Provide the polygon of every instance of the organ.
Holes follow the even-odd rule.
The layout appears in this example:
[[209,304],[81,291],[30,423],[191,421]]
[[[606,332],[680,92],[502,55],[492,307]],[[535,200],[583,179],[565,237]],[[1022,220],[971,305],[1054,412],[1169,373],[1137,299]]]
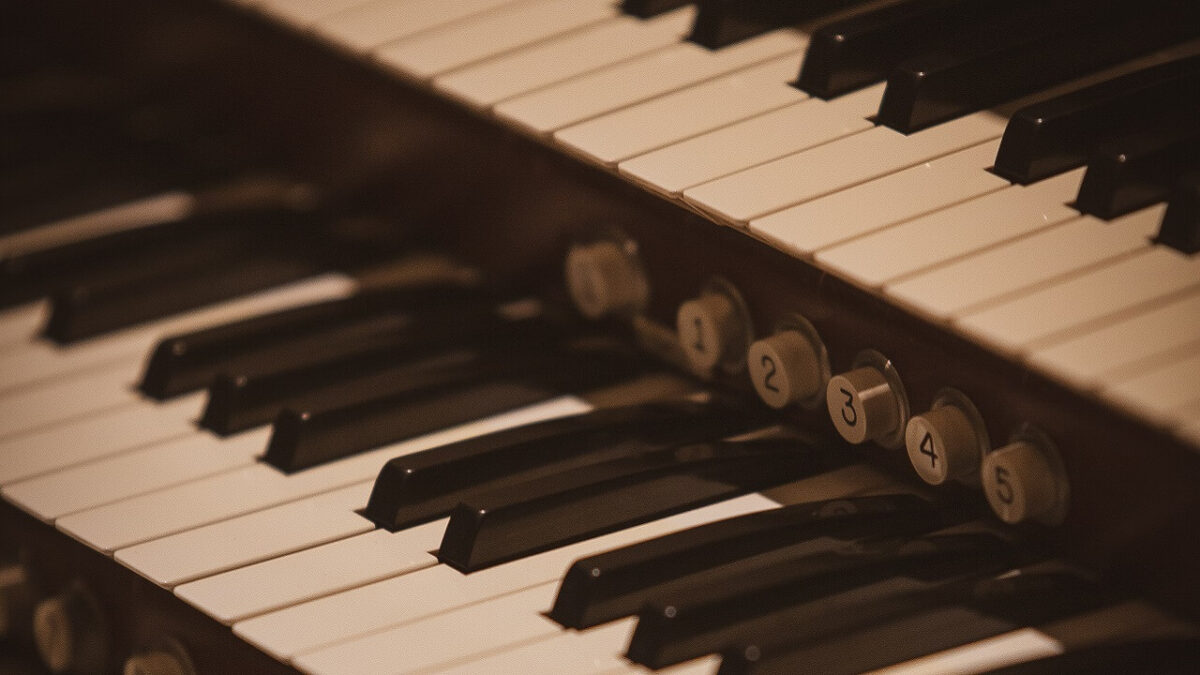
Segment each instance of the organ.
[[[37,645],[46,667],[65,672],[516,672],[626,672],[655,667],[722,672],[859,672],[914,659],[916,673],[949,670],[946,651],[975,642],[976,673],[1065,650],[1078,669],[1131,662],[1185,670],[1195,657],[1196,574],[1198,343],[1195,184],[1196,11],[1183,3],[665,2],[578,0],[124,2],[103,9],[63,3],[17,10],[8,29],[10,151],[23,167],[4,171],[11,201],[0,243],[8,285],[0,331],[0,461],[9,645]],[[21,134],[52,140],[53,153],[39,153]]]

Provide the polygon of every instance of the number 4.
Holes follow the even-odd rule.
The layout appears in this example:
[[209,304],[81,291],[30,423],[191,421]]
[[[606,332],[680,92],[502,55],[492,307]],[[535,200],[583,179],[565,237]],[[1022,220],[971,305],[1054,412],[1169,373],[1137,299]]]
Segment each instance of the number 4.
[[935,443],[931,433],[926,432],[919,445],[920,452],[930,458],[930,466],[936,469],[938,456]]

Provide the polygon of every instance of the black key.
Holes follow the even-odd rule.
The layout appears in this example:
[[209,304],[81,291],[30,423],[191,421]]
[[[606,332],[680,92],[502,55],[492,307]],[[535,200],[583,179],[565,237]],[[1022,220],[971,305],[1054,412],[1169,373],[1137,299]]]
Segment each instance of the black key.
[[1200,110],[1196,110],[1175,119],[1169,119],[1148,129],[1102,144],[1090,159],[1074,206],[1081,212],[1107,219],[1115,218],[1141,208],[1166,199],[1172,186],[1182,175],[1200,169]]
[[822,15],[860,3],[864,0],[698,0],[696,17],[688,39],[707,48],[716,49],[783,27],[816,18]]
[[[221,435],[228,435],[273,421],[285,407],[312,415],[434,386],[467,385],[476,374],[482,380],[516,372],[500,353],[504,347],[530,339],[548,340],[555,333],[538,318],[509,322],[485,321],[456,323],[460,317],[453,317],[448,328],[445,322],[414,322],[413,329],[378,336],[369,342],[352,345],[334,343],[329,346],[330,359],[312,364],[252,363],[242,369],[217,375],[209,387],[209,398],[199,424]],[[451,337],[446,336],[447,328],[458,331]]]
[[394,531],[447,515],[457,504],[473,494],[585,465],[691,442],[718,438],[744,431],[761,422],[753,412],[720,401],[700,402],[684,400],[602,409],[586,414],[556,419],[494,433],[390,460],[381,470],[363,514],[381,527]]
[[665,450],[655,450],[640,456],[604,462],[536,479],[471,497],[453,510],[438,555],[440,561],[462,571],[470,572],[622,528],[823,471],[845,458],[822,439],[776,433],[760,437],[689,444]]
[[65,289],[54,294],[51,315],[44,333],[45,337],[66,344],[236,296],[242,295],[311,275],[319,271],[319,264],[294,255],[283,254],[245,257],[218,267],[177,271],[168,277],[106,288],[83,285]]
[[692,3],[694,0],[622,0],[621,9],[624,13],[641,18],[650,18],[684,6]]
[[1011,566],[1014,555],[1008,543],[990,534],[962,534],[958,535],[936,535],[908,541],[892,537],[881,541],[863,542],[831,552],[813,553],[810,547],[785,548],[718,568],[689,586],[653,600],[642,611],[627,653],[629,659],[655,669],[721,650],[753,635],[756,624],[777,611],[898,576],[937,581],[978,571],[987,572]]
[[966,26],[992,18],[1001,12],[1029,3],[1010,0],[908,0],[822,26],[812,34],[796,86],[813,96],[828,99],[885,79],[891,69],[903,61],[928,51],[946,42]]
[[757,554],[809,540],[828,538],[843,540],[936,530],[944,521],[929,502],[908,494],[832,500],[788,506],[712,523],[575,561],[566,573],[549,617],[569,628],[582,629],[635,613],[647,599],[690,575]]
[[580,392],[629,378],[646,366],[626,353],[583,353],[569,355],[548,354],[527,355],[503,354],[489,364],[452,367],[443,372],[436,368],[399,382],[403,390],[353,406],[336,408],[317,413],[305,410],[284,409],[278,416],[263,460],[289,473],[373,448],[546,400],[562,394]]
[[1034,5],[977,28],[962,32],[953,43],[905,62],[891,72],[876,121],[904,133],[911,133],[944,121],[1029,94],[1039,90],[1196,36],[1196,26],[1200,24],[1200,5],[1172,0],[1146,0],[1133,12],[1124,0],[1054,0]]
[[1065,673],[1075,673],[1093,675],[1126,675],[1130,673],[1140,673],[1146,675],[1193,675],[1200,671],[1200,638],[1187,637],[1153,639],[1094,646],[989,671],[986,675],[1061,675]]
[[760,659],[751,668],[738,671],[757,675],[814,672],[847,675],[880,668],[991,637],[1020,628],[1037,625],[1098,608],[1111,600],[1096,585],[1075,575],[1063,573],[1043,573],[1008,576],[979,583],[967,600],[842,635],[836,638]]
[[367,350],[380,339],[415,331],[418,317],[437,309],[462,314],[459,325],[466,325],[482,318],[486,306],[484,296],[479,290],[440,284],[385,292],[371,292],[268,314],[164,339],[153,349],[139,386],[142,392],[154,398],[163,399],[207,386],[219,372],[240,373],[250,367],[260,372],[286,364],[291,368],[333,360],[338,357]]
[[1167,209],[1156,241],[1188,254],[1200,253],[1200,172],[1183,175],[1176,183],[1169,197]]
[[999,175],[1020,184],[1027,184],[1083,165],[1101,142],[1154,124],[1161,111],[1190,110],[1200,116],[1200,54],[1145,68],[1126,75],[1025,107],[1014,114],[1007,125],[993,169]]

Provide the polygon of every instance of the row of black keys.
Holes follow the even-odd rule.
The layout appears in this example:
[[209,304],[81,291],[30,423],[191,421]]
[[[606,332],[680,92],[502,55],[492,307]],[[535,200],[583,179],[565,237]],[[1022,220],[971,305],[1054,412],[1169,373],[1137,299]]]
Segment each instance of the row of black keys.
[[[636,613],[640,621],[627,655],[634,661],[657,668],[721,650],[724,672],[787,673],[810,668],[820,672],[855,672],[1099,608],[1114,600],[1094,583],[1072,572],[1032,570],[1019,576],[996,576],[1037,560],[994,533],[983,531],[938,532],[967,519],[966,513],[939,509],[916,497],[897,495],[798,505],[715,523],[578,561],[565,578],[551,616],[568,628],[583,629]],[[813,436],[775,427],[758,414],[719,399],[663,401],[611,408],[511,429],[392,459],[381,471],[363,515],[392,531],[449,516],[438,560],[467,573],[689,509],[823,472],[849,460],[844,448]],[[238,362],[271,363],[304,344],[306,354],[344,340],[340,332],[362,319],[393,317],[403,306],[415,332],[389,324],[389,331],[447,337],[440,308],[430,309],[431,301],[450,304],[458,326],[469,326],[478,307],[469,299],[454,304],[438,289],[421,289],[324,303],[165,340],[154,352],[142,389],[170,393]],[[366,408],[387,418],[351,414],[356,426],[388,427],[396,417],[437,427],[447,422],[438,411],[464,413],[463,420],[486,411],[439,387],[372,401]],[[1125,647],[1178,668],[1196,665],[1179,654],[1196,643],[1182,641]],[[531,376],[528,354],[494,343],[497,357],[518,363],[521,380]],[[484,311],[482,323],[509,322],[523,342],[531,337],[523,320],[500,319]],[[579,364],[552,360],[555,369],[586,365],[598,354],[590,352]],[[331,333],[313,327],[334,320],[341,326]],[[886,634],[903,635],[903,640],[879,641]],[[509,398],[493,411],[519,403]]]
[[[967,519],[910,496],[897,495],[798,505],[715,523],[576,562],[567,576],[550,616],[577,630],[635,613],[641,618],[628,656],[654,668],[720,650],[724,672],[787,673],[802,667],[827,672],[854,672],[1098,608],[1114,599],[1082,576],[1060,571],[996,577],[1035,559],[989,531],[937,532]],[[261,394],[225,432],[255,425],[282,409],[266,460],[292,471],[475,417],[646,373],[646,365],[608,344],[587,347],[590,337],[557,325],[544,316],[508,317],[494,311],[495,299],[471,289],[434,286],[371,293],[290,310],[166,339],[153,351],[140,387],[150,396],[166,398],[213,383],[205,425],[213,428],[221,387],[248,388]],[[616,407],[512,429],[393,459],[382,468],[363,515],[392,531],[450,516],[438,559],[466,573],[682,511],[823,472],[849,460],[844,448],[820,438],[772,426],[769,419],[717,397]],[[1192,663],[1178,655],[1194,642],[1149,642],[1122,648],[1176,665]],[[302,421],[289,457],[281,449],[282,429]],[[905,635],[904,640],[878,641],[885,634]]]
[[[1200,5],[1170,0],[1145,2],[1073,0],[903,0],[841,18],[828,14],[866,4],[849,0],[729,1],[625,0],[626,11],[645,18],[690,3],[699,7],[690,39],[715,49],[769,30],[805,21],[816,22],[795,86],[816,97],[829,99],[886,79],[887,86],[876,121],[907,134],[985,108],[1006,103],[1136,57],[1200,39]],[[1200,252],[1200,58],[1193,47],[1181,49],[1172,60],[1029,104],[1013,113],[992,170],[1017,184],[1028,184],[1085,164],[1089,167],[1074,207],[1084,213],[1111,219],[1157,202],[1170,201],[1158,241],[1188,253]]]

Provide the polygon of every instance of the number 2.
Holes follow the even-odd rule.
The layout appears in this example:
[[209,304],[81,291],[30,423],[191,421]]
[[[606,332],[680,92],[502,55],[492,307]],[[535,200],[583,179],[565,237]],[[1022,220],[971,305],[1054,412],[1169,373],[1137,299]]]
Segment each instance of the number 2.
[[777,373],[777,366],[773,359],[768,355],[764,354],[761,358],[761,364],[766,371],[763,378],[763,387],[772,392],[779,392],[779,389],[772,381]]

